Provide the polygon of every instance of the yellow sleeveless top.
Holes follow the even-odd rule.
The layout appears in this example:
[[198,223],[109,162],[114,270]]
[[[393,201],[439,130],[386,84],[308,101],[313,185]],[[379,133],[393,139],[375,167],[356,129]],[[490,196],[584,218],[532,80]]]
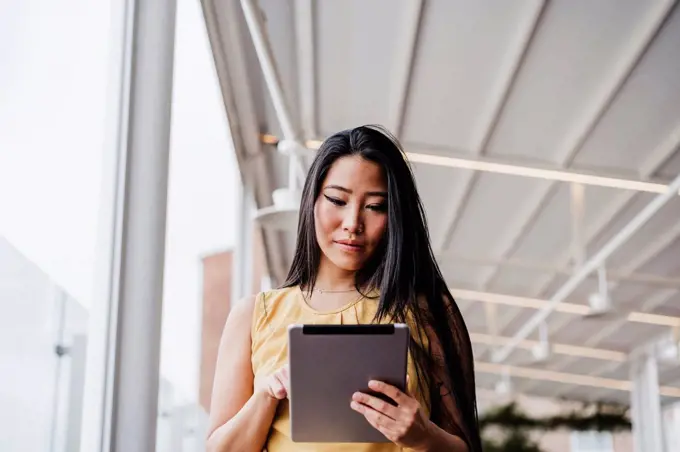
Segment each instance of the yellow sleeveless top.
[[[299,287],[292,287],[265,292],[258,295],[254,308],[251,334],[252,338],[252,351],[251,358],[255,379],[265,377],[286,364],[288,340],[287,327],[292,324],[371,324],[376,312],[378,300],[371,298],[361,298],[339,309],[325,312],[319,312],[308,305]],[[393,452],[405,450],[392,443],[295,443],[291,440],[290,433],[289,404],[286,399],[280,402],[271,428],[266,446],[268,452],[308,451],[323,452],[338,452],[342,451],[363,452]],[[409,356],[408,372],[409,376],[409,389],[419,400],[423,408],[427,411],[428,407],[422,391],[417,388],[417,380],[413,363]]]

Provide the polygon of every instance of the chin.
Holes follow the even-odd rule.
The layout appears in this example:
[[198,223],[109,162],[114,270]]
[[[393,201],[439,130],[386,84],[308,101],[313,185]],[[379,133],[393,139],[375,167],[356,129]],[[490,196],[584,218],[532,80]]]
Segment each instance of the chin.
[[364,263],[362,260],[356,259],[350,259],[346,257],[333,256],[330,260],[335,265],[342,270],[347,271],[355,272],[359,270],[363,267]]

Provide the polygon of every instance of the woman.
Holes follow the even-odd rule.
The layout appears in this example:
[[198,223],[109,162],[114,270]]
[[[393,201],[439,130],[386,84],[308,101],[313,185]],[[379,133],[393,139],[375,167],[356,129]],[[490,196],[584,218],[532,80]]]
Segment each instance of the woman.
[[[226,323],[220,347],[211,406],[208,446],[209,451],[348,451],[367,452],[403,450],[479,452],[481,448],[477,419],[472,351],[469,336],[460,312],[445,284],[430,247],[424,212],[410,168],[396,140],[380,127],[364,126],[334,134],[322,144],[309,171],[302,195],[297,244],[293,261],[284,287],[236,303]],[[293,323],[372,323],[409,323],[413,339],[410,346],[407,394],[382,382],[371,382],[371,388],[387,395],[398,403],[396,407],[359,392],[347,403],[392,442],[376,444],[301,444],[291,442],[287,394],[287,326]]]

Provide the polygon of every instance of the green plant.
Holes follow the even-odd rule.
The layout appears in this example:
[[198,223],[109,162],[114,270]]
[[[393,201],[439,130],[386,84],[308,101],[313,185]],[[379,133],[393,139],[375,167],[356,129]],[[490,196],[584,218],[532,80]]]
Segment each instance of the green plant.
[[[480,417],[479,422],[483,438],[485,452],[541,452],[539,446],[530,439],[529,432],[534,431],[553,431],[563,429],[573,431],[626,431],[631,429],[631,424],[625,407],[601,404],[585,404],[580,411],[573,411],[569,413],[545,417],[531,417],[520,410],[514,401],[505,405],[489,410]],[[502,433],[502,440],[489,439],[485,434],[489,427],[497,427]]]

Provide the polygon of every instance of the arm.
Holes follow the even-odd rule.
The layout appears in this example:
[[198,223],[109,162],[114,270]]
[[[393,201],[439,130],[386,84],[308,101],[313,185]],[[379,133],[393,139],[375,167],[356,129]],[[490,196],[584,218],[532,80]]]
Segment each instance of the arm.
[[255,296],[244,300],[234,306],[226,322],[220,343],[212,395],[207,444],[208,452],[237,451],[262,451],[279,401],[264,390],[254,391],[254,378],[251,361],[251,327]]
[[364,415],[368,422],[386,436],[389,440],[402,447],[418,452],[437,452],[441,451],[460,452],[469,452],[469,449],[461,437],[446,431],[427,419],[418,401],[409,394],[404,393],[397,388],[386,383],[377,381],[368,382],[370,388],[387,396],[396,402],[396,407],[374,396],[363,393],[354,393],[351,408]]
[[353,409],[363,414],[370,423],[392,441],[401,446],[417,452],[438,451],[469,452],[469,448],[463,438],[465,435],[460,411],[450,390],[451,382],[446,369],[442,361],[443,351],[435,333],[431,327],[425,327],[424,332],[436,365],[434,381],[442,383],[440,391],[441,399],[443,404],[442,408],[448,413],[453,425],[447,425],[442,428],[428,419],[422,410],[418,401],[409,394],[405,394],[397,388],[382,382],[372,382],[368,385],[374,390],[386,395],[397,402],[398,407],[394,407],[375,397],[361,393],[355,394]]
[[425,452],[436,451],[468,452],[469,450],[465,442],[458,436],[449,433],[430,421],[429,422],[429,432],[422,447],[414,450]]

